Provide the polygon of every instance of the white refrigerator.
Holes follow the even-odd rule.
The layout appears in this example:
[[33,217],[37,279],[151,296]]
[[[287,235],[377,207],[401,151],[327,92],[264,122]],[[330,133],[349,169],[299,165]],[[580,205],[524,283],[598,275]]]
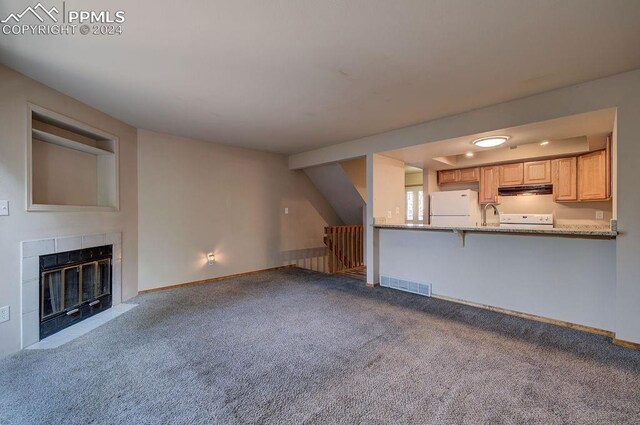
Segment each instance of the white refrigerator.
[[449,226],[453,227],[458,226],[472,227],[479,226],[481,217],[478,201],[478,193],[472,189],[462,190],[434,192],[430,194],[430,220],[429,224],[437,226]]

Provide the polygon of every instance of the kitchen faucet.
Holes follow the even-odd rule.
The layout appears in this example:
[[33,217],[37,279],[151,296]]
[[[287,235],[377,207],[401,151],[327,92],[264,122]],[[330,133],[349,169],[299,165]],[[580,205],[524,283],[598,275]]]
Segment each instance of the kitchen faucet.
[[487,226],[487,218],[486,216],[488,207],[492,207],[494,211],[494,215],[500,214],[497,208],[497,205],[492,203],[488,203],[486,204],[485,204],[482,210],[482,220],[481,225],[483,226]]

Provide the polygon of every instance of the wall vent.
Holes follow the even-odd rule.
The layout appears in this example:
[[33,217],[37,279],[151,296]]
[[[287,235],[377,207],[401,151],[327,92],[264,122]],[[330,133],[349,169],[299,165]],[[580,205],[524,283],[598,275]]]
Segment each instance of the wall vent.
[[416,294],[431,297],[431,284],[414,282],[395,278],[387,276],[381,275],[380,279],[380,283],[382,287],[386,287]]

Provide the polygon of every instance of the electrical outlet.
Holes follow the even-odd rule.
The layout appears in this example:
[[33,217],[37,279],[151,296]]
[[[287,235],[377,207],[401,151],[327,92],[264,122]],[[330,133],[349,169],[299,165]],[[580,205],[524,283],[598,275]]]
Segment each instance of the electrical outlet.
[[396,214],[400,214],[400,207],[396,207]]
[[0,308],[0,323],[4,322],[9,321],[10,317],[10,308],[9,306],[5,306]]
[[597,212],[596,210],[596,219],[601,220],[605,219],[604,218],[604,214],[603,211],[598,210]]
[[393,211],[389,210],[387,212],[387,218],[392,219],[393,217],[392,212]]

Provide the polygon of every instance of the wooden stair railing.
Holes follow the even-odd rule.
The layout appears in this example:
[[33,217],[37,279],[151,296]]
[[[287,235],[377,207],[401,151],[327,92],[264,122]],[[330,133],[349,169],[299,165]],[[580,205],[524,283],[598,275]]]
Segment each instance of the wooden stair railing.
[[328,265],[329,273],[335,273],[347,270],[364,267],[364,238],[362,225],[348,225],[344,226],[339,226],[325,227],[324,243],[327,247]]

